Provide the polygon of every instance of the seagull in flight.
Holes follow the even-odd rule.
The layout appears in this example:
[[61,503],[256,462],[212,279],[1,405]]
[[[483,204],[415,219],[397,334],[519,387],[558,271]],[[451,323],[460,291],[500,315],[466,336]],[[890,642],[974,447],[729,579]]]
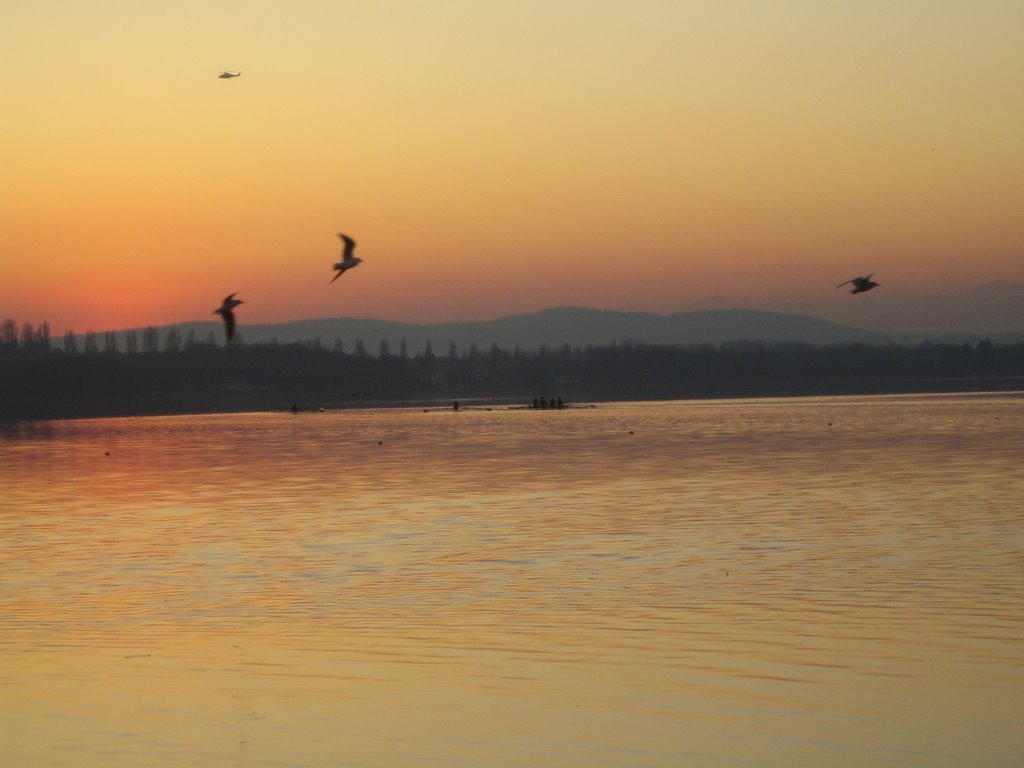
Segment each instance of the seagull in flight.
[[222,71],[217,77],[221,79],[229,79],[241,76],[241,71]]
[[841,287],[847,284],[851,284],[854,286],[850,293],[855,294],[868,291],[880,284],[870,279],[874,273],[871,273],[863,277],[857,277],[840,284],[835,287]]
[[227,340],[229,343],[233,337],[235,326],[235,320],[233,308],[245,302],[233,298],[237,293],[232,293],[224,299],[221,307],[213,311],[214,314],[220,314],[224,322]]
[[329,283],[332,283],[346,271],[360,264],[364,260],[352,254],[357,243],[345,234],[338,233],[338,237],[343,241],[344,245],[341,261],[333,265],[333,269],[338,271]]

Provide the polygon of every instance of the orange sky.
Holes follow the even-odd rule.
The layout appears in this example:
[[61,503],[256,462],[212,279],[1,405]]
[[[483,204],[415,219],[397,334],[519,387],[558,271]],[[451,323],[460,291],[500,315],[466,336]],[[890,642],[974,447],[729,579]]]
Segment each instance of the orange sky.
[[[716,293],[738,301],[844,299],[835,283],[873,270],[893,293],[915,294],[1024,277],[1024,5],[1013,0],[816,3],[794,0],[705,3],[665,0],[630,3],[605,0],[382,2],[180,2],[158,9],[133,1],[55,2],[10,8],[0,35],[5,120],[0,121],[0,316],[83,332],[203,319],[233,290],[246,300],[244,322],[271,322],[340,315],[421,322],[488,318],[560,305],[672,312]],[[340,230],[355,236],[364,264],[328,287]],[[237,80],[216,79],[223,68],[243,71]]]

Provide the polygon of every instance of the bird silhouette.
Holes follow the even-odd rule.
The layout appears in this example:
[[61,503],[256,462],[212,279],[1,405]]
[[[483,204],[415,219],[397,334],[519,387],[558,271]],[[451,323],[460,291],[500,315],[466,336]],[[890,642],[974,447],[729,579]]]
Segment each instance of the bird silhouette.
[[233,339],[235,324],[235,320],[233,308],[245,302],[241,300],[233,299],[237,292],[229,295],[223,300],[221,307],[213,311],[214,314],[220,314],[223,318],[227,340],[229,342]]
[[360,264],[363,260],[353,255],[353,253],[356,243],[353,239],[342,233],[338,233],[338,237],[342,240],[344,244],[341,261],[333,265],[333,269],[337,270],[337,274],[335,274],[330,283],[332,283],[348,270]]
[[236,72],[232,71],[222,71],[217,77],[221,79],[229,79],[241,76],[241,71]]
[[880,284],[870,279],[874,273],[871,273],[866,276],[853,278],[840,284],[835,287],[841,287],[847,284],[852,284],[854,287],[850,291],[851,294],[855,294],[868,291]]

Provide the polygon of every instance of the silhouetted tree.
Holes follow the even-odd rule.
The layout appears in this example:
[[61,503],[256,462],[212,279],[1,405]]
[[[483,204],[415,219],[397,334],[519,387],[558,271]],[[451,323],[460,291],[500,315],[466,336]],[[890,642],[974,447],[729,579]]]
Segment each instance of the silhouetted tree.
[[13,349],[17,347],[18,341],[18,328],[16,320],[8,318],[4,320],[0,324],[0,344],[6,349]]
[[43,321],[37,329],[36,334],[37,342],[39,350],[45,353],[51,351],[50,327],[48,321]]
[[159,345],[158,332],[155,327],[149,326],[143,331],[142,340],[142,351],[145,353],[155,353],[159,351]]
[[333,347],[335,353],[342,354],[344,351],[344,345],[342,337],[335,337]]
[[170,352],[178,352],[181,348],[181,335],[179,330],[175,327],[171,327],[166,331],[164,346],[165,351]]
[[186,337],[184,344],[186,350],[190,350],[194,348],[198,343],[194,329],[190,329]]
[[106,331],[105,335],[104,352],[109,353],[117,353],[118,348],[116,332],[112,331]]
[[35,332],[33,324],[28,321],[24,321],[21,328],[21,345],[25,350],[30,349],[34,346],[35,338]]
[[135,330],[128,330],[125,339],[126,351],[131,354],[134,354],[138,352],[138,338]]
[[72,330],[67,330],[64,335],[63,348],[66,353],[73,354],[77,354],[77,345],[76,336]]
[[84,340],[84,350],[86,354],[98,354],[99,351],[95,332],[90,330],[85,333]]
[[427,359],[433,359],[434,355],[432,347],[432,343],[430,339],[427,339],[425,345],[423,357]]
[[399,353],[399,357],[404,360],[408,360],[408,352],[407,341],[405,337],[400,338]]
[[449,342],[448,351],[448,358],[451,360],[457,359],[458,355],[456,342],[453,340]]
[[390,357],[390,348],[389,343],[387,339],[381,339],[380,343],[379,352],[379,358],[385,358]]
[[367,352],[363,340],[360,338],[356,338],[354,353],[356,357],[367,357]]

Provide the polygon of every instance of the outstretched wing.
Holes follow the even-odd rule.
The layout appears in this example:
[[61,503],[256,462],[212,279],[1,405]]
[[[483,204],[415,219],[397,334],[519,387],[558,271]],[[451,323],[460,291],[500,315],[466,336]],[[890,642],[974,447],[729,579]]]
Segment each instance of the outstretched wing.
[[338,268],[336,273],[330,282],[328,283],[331,284],[341,276],[346,270],[344,269]]
[[851,284],[855,281],[852,279],[839,284],[835,287],[841,287],[847,284]]
[[342,240],[344,244],[342,260],[345,261],[352,257],[356,242],[345,234],[338,233],[338,237]]

